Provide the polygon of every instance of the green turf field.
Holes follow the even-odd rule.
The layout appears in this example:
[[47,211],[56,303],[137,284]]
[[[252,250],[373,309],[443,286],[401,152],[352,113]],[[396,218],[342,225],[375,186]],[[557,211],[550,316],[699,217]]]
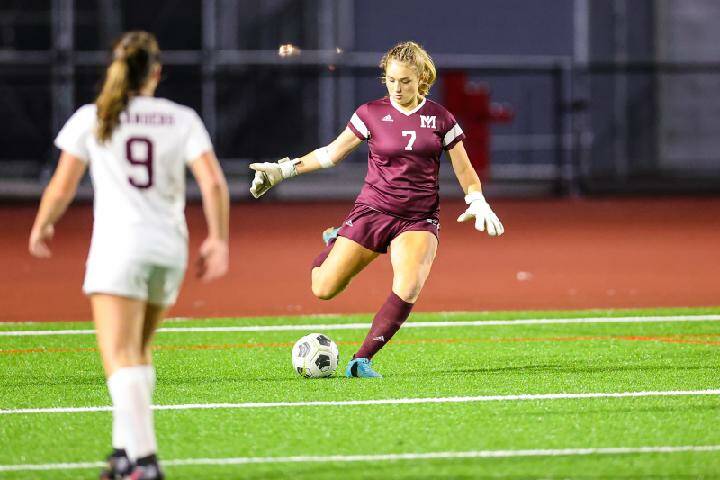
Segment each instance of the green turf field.
[[[385,378],[377,380],[334,378],[310,380],[296,376],[290,365],[290,348],[298,337],[320,329],[339,344],[342,369],[365,335],[371,315],[167,321],[157,337],[154,356],[159,381],[154,400],[160,455],[170,478],[326,479],[387,478],[720,478],[720,398],[716,389],[720,389],[720,308],[670,310],[413,314],[409,322],[373,362]],[[105,408],[83,410],[78,407],[108,407],[109,401],[90,323],[54,324],[0,324],[0,478],[96,478],[99,462],[109,450],[111,413]],[[416,325],[422,322],[443,322],[447,325]],[[609,394],[637,391],[636,396]],[[605,318],[620,317],[619,321],[600,321]],[[251,326],[273,327],[252,331]],[[53,411],[65,407],[77,410]]]

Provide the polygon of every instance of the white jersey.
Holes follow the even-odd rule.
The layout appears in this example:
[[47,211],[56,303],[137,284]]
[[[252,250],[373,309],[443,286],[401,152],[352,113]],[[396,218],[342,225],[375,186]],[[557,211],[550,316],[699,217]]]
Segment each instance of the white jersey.
[[161,98],[141,96],[132,98],[110,140],[100,144],[95,134],[97,122],[95,104],[84,105],[69,119],[56,138],[55,146],[89,163],[94,190],[94,228],[88,263],[123,260],[138,260],[162,266],[185,266],[187,262],[187,229],[184,216],[185,196],[185,166],[212,148],[209,136],[199,117],[192,109]]

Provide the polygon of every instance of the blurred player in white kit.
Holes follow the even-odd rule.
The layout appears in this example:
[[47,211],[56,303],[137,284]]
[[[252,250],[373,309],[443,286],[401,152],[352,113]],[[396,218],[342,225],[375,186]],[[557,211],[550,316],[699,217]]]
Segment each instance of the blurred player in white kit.
[[62,151],[56,171],[44,192],[29,240],[30,254],[42,258],[51,256],[47,243],[53,237],[54,227],[75,195],[78,184],[89,166],[94,190],[94,224],[83,289],[90,299],[97,336],[113,407],[112,452],[100,479],[161,479],[151,405],[155,382],[155,371],[151,361],[150,341],[168,307],[175,303],[184,275],[188,259],[188,234],[184,215],[185,197],[185,168],[189,167],[201,189],[208,234],[201,246],[198,275],[205,282],[225,275],[228,269],[229,196],[225,177],[215,156],[209,136],[199,116],[190,108],[154,96],[160,78],[161,66],[157,41],[151,33],[126,32],[114,46],[101,93],[94,103],[80,107],[58,134],[54,144]]

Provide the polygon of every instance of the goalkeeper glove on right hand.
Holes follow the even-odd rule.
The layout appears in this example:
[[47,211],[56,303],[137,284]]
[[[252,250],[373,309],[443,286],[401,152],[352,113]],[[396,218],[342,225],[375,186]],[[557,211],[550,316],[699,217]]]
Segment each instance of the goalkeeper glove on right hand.
[[290,159],[286,157],[276,162],[251,163],[249,167],[256,172],[250,188],[250,192],[255,198],[259,198],[271,188],[288,178],[296,176],[297,172],[295,166],[301,161],[298,159]]

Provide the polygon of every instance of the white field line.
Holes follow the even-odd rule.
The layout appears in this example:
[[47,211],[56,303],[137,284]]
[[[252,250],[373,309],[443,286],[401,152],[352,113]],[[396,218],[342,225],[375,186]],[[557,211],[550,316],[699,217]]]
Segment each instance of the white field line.
[[[161,463],[167,467],[192,466],[212,466],[255,464],[296,463],[369,462],[415,460],[456,459],[508,458],[521,457],[547,457],[638,454],[697,452],[713,452],[720,451],[720,445],[653,446],[631,447],[587,448],[546,449],[506,450],[481,450],[458,452],[438,452],[416,453],[349,455],[272,457],[197,458],[166,460]],[[102,462],[84,462],[80,463],[31,464],[21,465],[0,465],[0,471],[23,471],[56,470],[99,468],[106,465]]]
[[[669,397],[720,395],[720,389],[710,389],[706,390],[676,391],[654,391],[606,393],[569,393],[501,395],[445,397],[432,397],[335,401],[286,402],[224,403],[161,405],[152,405],[153,410],[193,410],[216,409],[248,409],[290,407],[343,406],[378,405],[454,403],[468,403],[477,402],[551,400],[605,398]],[[15,414],[77,413],[98,412],[112,412],[112,406],[97,406],[93,407],[64,407],[13,409],[0,409],[0,415]]]
[[[682,322],[720,322],[720,314],[707,315],[648,316],[567,318],[554,318],[502,320],[456,321],[406,322],[402,328],[464,327],[508,326],[519,325],[558,324],[595,324],[618,323],[659,323]],[[282,325],[222,327],[174,327],[160,328],[157,332],[166,333],[197,332],[269,332],[292,331],[316,331],[369,329],[371,323],[348,323],[346,324],[298,324]],[[0,331],[0,336],[38,336],[61,335],[87,335],[96,333],[93,329],[79,329],[77,330],[16,330]]]

